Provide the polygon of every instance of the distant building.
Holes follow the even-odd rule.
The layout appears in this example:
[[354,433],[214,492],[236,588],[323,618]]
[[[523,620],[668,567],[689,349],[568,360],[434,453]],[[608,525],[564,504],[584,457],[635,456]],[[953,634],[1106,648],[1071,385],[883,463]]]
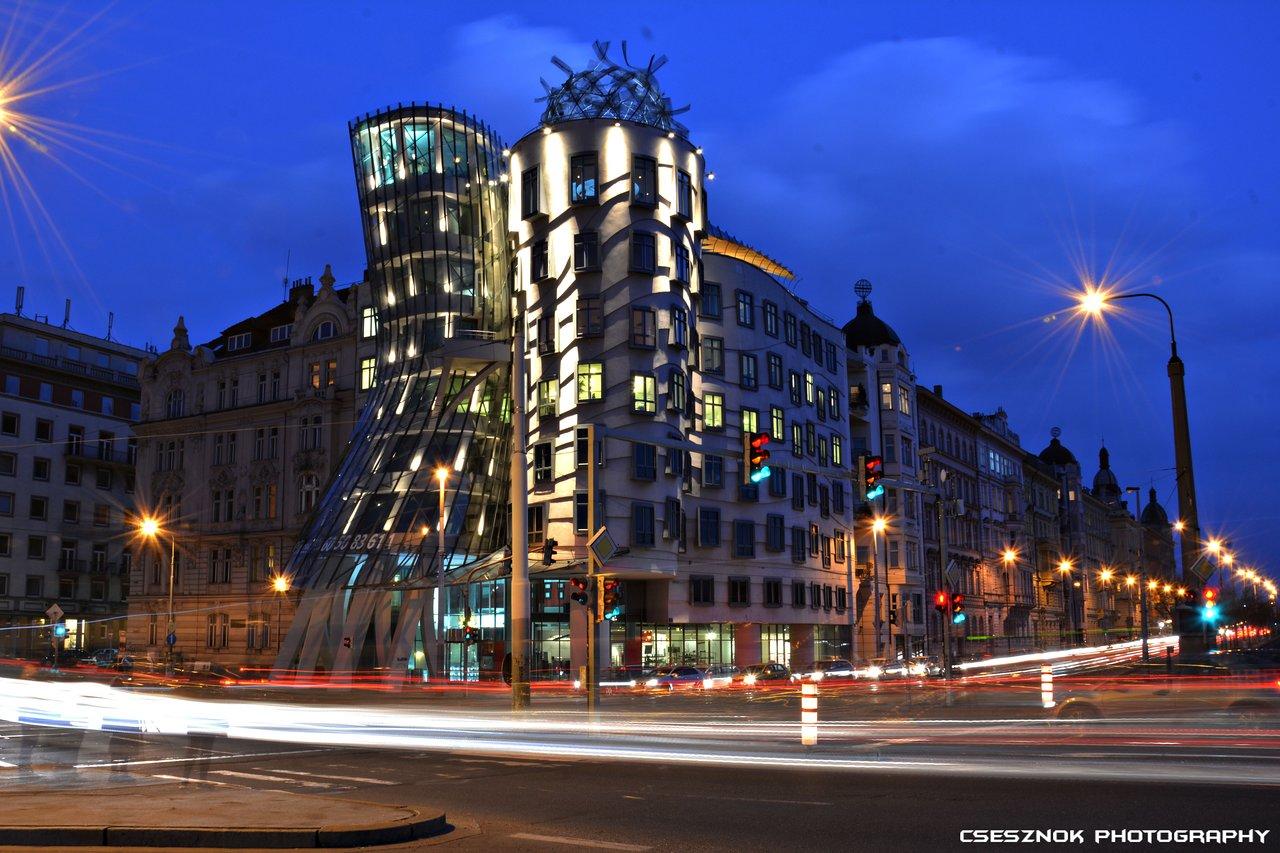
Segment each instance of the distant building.
[[43,655],[51,646],[45,611],[55,603],[64,611],[68,632],[64,648],[80,651],[117,646],[122,639],[133,549],[125,524],[133,506],[135,443],[131,424],[139,417],[138,365],[145,351],[48,323],[46,319],[0,313],[0,373],[3,377],[3,394],[0,398],[0,655]]
[[157,517],[162,533],[135,560],[129,605],[129,647],[156,659],[166,654],[171,544],[174,555],[175,655],[184,661],[268,666],[275,658],[281,626],[288,626],[298,592],[275,588],[286,560],[338,462],[375,375],[371,339],[376,324],[370,309],[363,307],[361,284],[338,289],[327,266],[318,293],[308,279],[294,282],[286,300],[267,311],[227,327],[217,338],[193,348],[181,317],[168,350],[148,358],[141,371],[143,420],[139,424],[139,515]]

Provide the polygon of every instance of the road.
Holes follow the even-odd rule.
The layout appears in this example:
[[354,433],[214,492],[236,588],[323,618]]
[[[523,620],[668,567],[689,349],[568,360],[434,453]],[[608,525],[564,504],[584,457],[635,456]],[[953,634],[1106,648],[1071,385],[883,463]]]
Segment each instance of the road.
[[[983,746],[990,758],[1030,768],[1028,776],[940,775],[927,769],[814,769],[520,757],[431,751],[293,746],[252,741],[75,732],[4,724],[0,729],[5,764],[32,763],[34,769],[0,768],[0,797],[12,797],[37,787],[65,790],[74,809],[74,788],[150,784],[190,779],[192,785],[233,786],[389,803],[419,804],[443,809],[457,829],[443,839],[418,844],[465,850],[827,850],[855,845],[861,850],[960,849],[960,830],[982,828],[1083,829],[1254,828],[1279,830],[1273,785],[1239,786],[1183,781],[1183,768],[1195,760],[1234,764],[1248,757],[1236,748],[1173,749],[1167,755],[1147,746],[1129,747],[1130,754],[1163,767],[1159,781],[1044,777],[1045,765],[1080,761],[1103,764],[1116,758],[1114,746],[1101,750],[1088,739],[1040,746]],[[871,761],[884,750],[866,752]],[[1270,753],[1254,760],[1276,761]]]

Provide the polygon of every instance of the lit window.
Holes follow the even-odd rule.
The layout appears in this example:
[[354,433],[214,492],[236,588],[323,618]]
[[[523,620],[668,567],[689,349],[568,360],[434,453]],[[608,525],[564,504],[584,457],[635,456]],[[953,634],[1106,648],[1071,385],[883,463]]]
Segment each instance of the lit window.
[[880,406],[882,410],[893,410],[893,384],[890,382],[881,383]]
[[373,306],[366,306],[362,308],[361,323],[361,336],[366,339],[375,337],[377,333],[378,322],[376,308]]
[[633,409],[636,413],[651,414],[656,414],[656,378],[650,374],[634,374],[632,379],[633,401]]
[[724,394],[708,393],[704,395],[703,405],[704,427],[710,429],[722,429],[724,425]]
[[657,164],[653,158],[637,155],[632,158],[632,203],[653,206],[657,201]]
[[360,390],[367,390],[374,387],[376,383],[377,370],[376,357],[366,357],[361,360],[360,371]]
[[549,379],[538,382],[537,413],[539,417],[555,417],[557,413],[557,403],[558,391],[556,379]]
[[574,155],[570,162],[570,202],[575,203],[589,203],[597,201],[598,165],[597,153],[593,151]]
[[743,433],[750,434],[755,434],[758,430],[758,413],[754,410],[745,408],[741,410],[742,428]]
[[578,364],[576,373],[577,379],[577,398],[579,402],[599,401],[603,399],[603,363],[597,362],[586,362]]

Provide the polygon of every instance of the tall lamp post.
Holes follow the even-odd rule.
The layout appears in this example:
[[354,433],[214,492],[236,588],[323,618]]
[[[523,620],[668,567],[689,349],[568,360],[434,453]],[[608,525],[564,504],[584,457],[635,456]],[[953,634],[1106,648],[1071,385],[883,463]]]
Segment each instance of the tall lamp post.
[[444,579],[446,569],[445,560],[445,511],[446,488],[450,469],[442,464],[434,472],[438,487],[438,517],[437,521],[438,541],[438,565],[436,581],[435,633],[437,649],[437,675],[443,678],[446,670],[447,648],[444,631],[445,588]]
[[1115,293],[1099,288],[1089,288],[1079,299],[1080,311],[1099,319],[1110,303],[1122,299],[1145,298],[1159,302],[1168,315],[1171,354],[1167,364],[1167,373],[1170,381],[1176,472],[1180,520],[1183,526],[1180,544],[1184,572],[1195,564],[1199,551],[1200,532],[1192,463],[1192,456],[1184,378],[1185,366],[1178,354],[1172,308],[1162,297],[1148,292]]
[[291,588],[291,582],[288,576],[284,575],[276,575],[272,580],[272,589],[277,595],[277,613],[276,628],[277,652],[279,652],[281,645],[282,619],[282,600]]
[[[873,584],[875,647],[877,658],[883,657],[883,623],[881,613],[881,594],[879,584],[878,551],[878,536],[886,531],[888,523],[886,517],[878,516],[873,519],[871,527],[873,547],[871,556],[872,560],[871,565]],[[886,572],[885,596],[888,594],[888,581]]]
[[1074,598],[1071,592],[1073,577],[1073,564],[1069,559],[1063,558],[1058,564],[1057,569],[1062,579],[1063,592],[1062,596],[1064,611],[1064,619],[1068,625],[1069,637],[1069,642],[1073,644],[1077,641],[1077,633],[1075,613]]
[[[174,635],[176,631],[174,609],[175,563],[176,553],[176,539],[170,532],[169,536],[170,552],[168,579],[166,644],[167,648],[167,669],[172,670],[173,666],[174,642],[170,642],[170,637]],[[158,519],[152,516],[144,516],[139,523],[137,528],[140,535],[154,542],[159,542],[160,537],[165,533]]]

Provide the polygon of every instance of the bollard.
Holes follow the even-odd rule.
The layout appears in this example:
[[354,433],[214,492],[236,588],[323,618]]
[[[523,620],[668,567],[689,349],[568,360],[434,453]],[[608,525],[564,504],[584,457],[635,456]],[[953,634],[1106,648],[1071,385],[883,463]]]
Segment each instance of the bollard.
[[1053,669],[1051,664],[1043,664],[1041,667],[1041,697],[1044,709],[1052,709],[1056,704],[1054,696],[1053,677]]
[[817,727],[818,717],[817,713],[818,693],[817,684],[812,682],[804,682],[801,688],[801,738],[803,746],[814,746],[817,742]]

